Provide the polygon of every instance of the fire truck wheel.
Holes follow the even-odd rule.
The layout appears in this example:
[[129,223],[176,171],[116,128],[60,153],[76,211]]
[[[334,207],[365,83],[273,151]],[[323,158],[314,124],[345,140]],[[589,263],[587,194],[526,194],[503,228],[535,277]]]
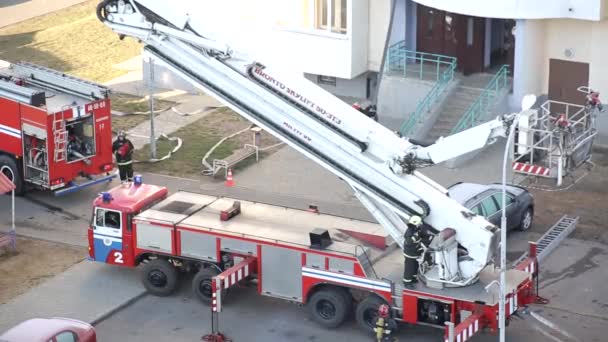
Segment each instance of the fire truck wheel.
[[387,304],[386,301],[375,295],[370,295],[362,300],[357,306],[355,314],[355,319],[360,328],[365,331],[370,333],[374,333],[375,324],[378,314],[378,309],[381,304]]
[[15,183],[16,187],[15,194],[19,195],[23,194],[24,188],[22,177],[19,169],[15,160],[8,156],[4,155],[0,155],[0,172],[1,172]]
[[336,328],[344,322],[348,314],[348,304],[346,298],[341,289],[331,288],[326,288],[314,293],[309,300],[308,306],[312,319],[319,324],[326,328]]
[[[192,284],[192,290],[199,300],[205,304],[210,304],[212,301],[212,278],[219,273],[216,269],[211,267],[202,268],[197,273],[193,279]],[[224,297],[227,291],[223,290],[222,293],[222,297]]]
[[161,297],[170,295],[177,288],[178,282],[178,274],[177,269],[166,260],[164,259],[153,259],[144,265],[142,277],[142,282],[149,293]]

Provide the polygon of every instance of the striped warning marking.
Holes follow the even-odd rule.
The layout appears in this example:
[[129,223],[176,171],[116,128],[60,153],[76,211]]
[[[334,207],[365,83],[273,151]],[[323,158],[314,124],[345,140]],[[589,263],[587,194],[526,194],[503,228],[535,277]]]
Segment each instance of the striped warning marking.
[[[462,323],[456,328],[455,342],[464,342],[471,338],[473,335],[479,331],[479,316],[474,315],[470,317]],[[444,342],[451,342],[447,336]],[[463,327],[462,324],[466,324]]]
[[548,177],[550,174],[550,170],[551,169],[540,166],[517,162],[513,162],[513,169],[514,171]]

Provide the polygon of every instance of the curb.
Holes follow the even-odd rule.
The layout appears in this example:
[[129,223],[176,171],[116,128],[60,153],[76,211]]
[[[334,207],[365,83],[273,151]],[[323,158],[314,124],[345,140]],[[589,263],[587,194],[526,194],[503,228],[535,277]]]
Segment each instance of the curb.
[[122,303],[111,309],[103,313],[94,319],[89,322],[92,326],[95,326],[102,322],[114,314],[132,304],[147,295],[147,293],[144,289],[140,293]]

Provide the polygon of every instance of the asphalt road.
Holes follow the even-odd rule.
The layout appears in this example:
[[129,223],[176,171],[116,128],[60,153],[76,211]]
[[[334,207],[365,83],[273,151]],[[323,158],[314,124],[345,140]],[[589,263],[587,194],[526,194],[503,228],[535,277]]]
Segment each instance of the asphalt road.
[[[277,341],[310,342],[332,341],[371,342],[372,338],[359,330],[353,320],[334,330],[323,329],[308,319],[306,308],[268,297],[258,296],[254,288],[244,287],[234,289],[227,297],[223,311],[220,315],[220,331],[235,341],[260,342]],[[200,341],[201,337],[211,331],[211,315],[209,307],[201,304],[191,295],[189,284],[190,278],[185,278],[181,290],[172,296],[163,298],[146,295],[140,300],[104,321],[96,326],[100,342],[109,341],[123,341],[138,342],[161,341],[184,342]],[[578,341],[601,342],[607,330],[606,320],[542,307],[533,307],[530,314],[521,314],[520,318],[513,320],[507,330],[507,341],[550,341],[555,342]],[[411,341],[422,342],[442,340],[443,331],[435,328],[420,326],[400,325],[398,336],[399,341]],[[497,340],[497,336],[488,334],[478,335],[468,341],[488,342]],[[551,328],[550,325],[556,326],[558,330]]]

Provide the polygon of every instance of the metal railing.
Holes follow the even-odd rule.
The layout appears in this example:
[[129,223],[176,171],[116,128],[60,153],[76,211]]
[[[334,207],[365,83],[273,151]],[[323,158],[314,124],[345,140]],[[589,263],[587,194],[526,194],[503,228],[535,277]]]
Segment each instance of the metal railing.
[[488,83],[477,99],[468,109],[452,130],[451,134],[457,133],[469,128],[471,128],[488,120],[488,115],[492,106],[495,104],[495,101],[499,93],[509,86],[509,66],[504,64]]
[[417,78],[421,80],[428,80],[438,82],[445,79],[445,77],[453,78],[456,64],[456,58],[443,55],[407,50],[405,45],[405,41],[401,41],[389,47],[387,58],[387,62],[385,65],[385,73],[392,75],[399,75],[405,77]]
[[427,94],[417,105],[415,110],[403,124],[400,128],[400,133],[404,136],[410,136],[411,131],[422,118],[423,114],[430,112],[432,107],[439,99],[441,95],[443,95],[449,84],[453,79],[456,66],[456,59],[454,58],[452,63],[449,68],[445,69],[435,84]]

